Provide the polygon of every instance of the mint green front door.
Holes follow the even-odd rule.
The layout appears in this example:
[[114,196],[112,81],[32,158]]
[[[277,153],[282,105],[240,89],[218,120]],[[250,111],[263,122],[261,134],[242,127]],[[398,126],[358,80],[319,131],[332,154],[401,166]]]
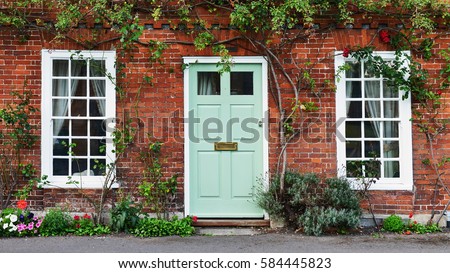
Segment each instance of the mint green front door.
[[263,218],[263,210],[256,205],[253,199],[255,194],[255,188],[263,174],[263,152],[262,69],[262,64],[235,64],[230,72],[219,74],[217,64],[202,64],[197,63],[189,65],[189,173],[189,188],[190,214],[206,218]]

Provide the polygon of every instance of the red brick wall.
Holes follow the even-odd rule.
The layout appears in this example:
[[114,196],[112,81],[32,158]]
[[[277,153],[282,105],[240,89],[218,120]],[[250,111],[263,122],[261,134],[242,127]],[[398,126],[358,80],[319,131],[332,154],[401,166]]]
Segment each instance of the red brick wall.
[[[150,54],[147,48],[140,47],[122,57],[118,51],[119,61],[125,64],[126,77],[118,81],[126,87],[127,99],[118,103],[117,114],[120,120],[125,113],[133,115],[134,98],[138,98],[137,110],[140,116],[135,121],[140,127],[136,141],[130,148],[120,165],[118,174],[122,179],[124,192],[136,192],[136,185],[141,180],[142,165],[138,159],[138,153],[145,145],[148,133],[156,140],[163,141],[164,172],[168,175],[179,172],[179,200],[183,200],[184,137],[183,129],[183,72],[181,68],[183,56],[212,55],[209,51],[198,52],[192,47],[173,43],[163,54],[163,65],[152,64],[149,60]],[[325,85],[325,80],[334,81],[334,50],[340,50],[348,46],[366,45],[372,41],[377,50],[390,50],[386,44],[379,44],[378,39],[372,39],[378,31],[372,22],[372,29],[339,29],[321,34],[313,34],[309,39],[294,46],[292,53],[298,63],[309,61],[313,63],[318,62],[311,71],[320,92],[320,99],[315,95],[307,91],[301,93],[301,101],[313,101],[320,105],[320,111],[312,113],[307,113],[302,124],[296,124],[305,128],[304,133],[289,146],[289,168],[305,172],[316,172],[331,176],[336,175],[335,115],[335,91]],[[10,92],[22,90],[25,80],[35,96],[33,104],[40,108],[41,85],[41,75],[40,50],[44,48],[49,49],[84,49],[79,45],[68,40],[63,43],[50,43],[53,37],[34,31],[29,32],[30,36],[27,41],[20,41],[18,32],[7,27],[0,27],[0,107],[11,101]],[[408,213],[412,211],[430,211],[433,188],[431,184],[432,173],[420,161],[428,154],[427,141],[417,128],[413,126],[414,168],[414,192],[406,191],[373,191],[373,200],[376,212],[384,214],[397,213]],[[29,199],[32,207],[42,209],[57,206],[67,207],[74,211],[92,211],[80,195],[75,190],[59,189],[35,190]],[[273,97],[269,95],[270,119],[270,162],[271,170],[275,167],[279,151],[276,118],[278,114]],[[142,41],[153,39],[172,42],[184,39],[185,35],[176,31],[159,29],[160,25],[155,24],[153,30],[145,30]],[[37,164],[38,169],[40,162],[40,149],[39,144],[30,153],[28,158]],[[444,138],[437,147],[442,154],[450,148],[448,139]],[[441,191],[438,197],[440,201],[440,210],[450,197]],[[291,63],[291,56],[287,54],[281,60],[295,71],[295,65]],[[233,36],[233,32],[228,30],[219,30],[222,40]],[[437,73],[443,64],[437,62],[426,66]],[[95,49],[110,49],[115,45],[113,41],[101,45]],[[144,84],[144,76],[154,77],[153,85]],[[248,51],[239,49],[233,55],[254,55]],[[446,48],[450,39],[440,39],[440,48]],[[100,30],[106,41],[110,37],[109,30]],[[37,115],[33,122],[39,125],[41,116]],[[84,34],[89,33],[89,29],[76,30]],[[285,83],[281,86],[288,92],[289,86]],[[449,110],[445,110],[443,118],[448,118]],[[98,195],[98,191],[90,191],[89,194]],[[448,175],[444,176],[448,182]]]

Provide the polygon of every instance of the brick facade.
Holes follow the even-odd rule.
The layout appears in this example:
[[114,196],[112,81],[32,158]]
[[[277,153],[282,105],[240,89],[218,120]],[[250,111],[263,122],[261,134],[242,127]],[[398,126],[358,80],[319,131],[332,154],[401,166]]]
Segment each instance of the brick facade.
[[[213,56],[208,50],[198,52],[191,46],[175,43],[185,38],[185,34],[177,30],[165,29],[164,23],[158,22],[148,26],[141,39],[144,42],[150,40],[159,40],[169,42],[169,48],[163,52],[163,64],[151,64],[149,50],[140,46],[123,56],[117,51],[118,60],[125,65],[123,71],[126,77],[118,80],[126,87],[127,97],[123,102],[118,102],[117,115],[119,119],[125,114],[134,115],[133,105],[136,104],[139,116],[134,122],[139,125],[139,130],[135,143],[131,146],[119,167],[118,174],[121,178],[124,192],[136,192],[136,185],[140,181],[142,166],[138,158],[139,151],[145,145],[148,133],[155,139],[163,141],[164,172],[168,175],[179,172],[179,210],[182,211],[184,158],[184,137],[183,110],[184,106],[182,56]],[[325,80],[334,81],[334,51],[349,46],[373,44],[377,50],[393,50],[372,37],[376,36],[378,26],[373,24],[364,27],[360,24],[356,24],[351,28],[339,28],[322,33],[313,34],[304,41],[295,45],[292,50],[293,57],[300,62],[318,63],[310,72],[320,90],[320,95],[302,92],[302,100],[315,102],[321,107],[318,112],[307,113],[301,126],[305,129],[303,134],[289,145],[289,168],[305,172],[311,171],[330,176],[336,175],[335,110],[335,91],[325,85]],[[4,25],[0,30],[0,108],[11,101],[10,91],[22,91],[26,81],[26,88],[34,93],[33,106],[44,107],[40,102],[41,92],[41,49],[64,49],[71,50],[84,49],[77,43],[67,40],[63,43],[52,43],[52,36],[35,30],[28,30],[29,38],[22,42],[20,32]],[[429,153],[425,137],[413,125],[414,191],[373,191],[374,212],[381,214],[407,214],[413,211],[419,213],[428,213],[432,210],[433,186],[433,173],[422,162],[423,157]],[[57,206],[66,207],[73,211],[92,211],[80,194],[73,190],[63,189],[40,189],[34,191],[29,199],[32,209],[43,210]],[[269,146],[269,160],[271,169],[275,167],[279,150],[277,138],[277,110],[273,98],[269,94],[270,127]],[[448,135],[436,145],[436,153],[444,155],[450,148]],[[39,169],[40,155],[39,143],[27,156]],[[434,53],[447,47],[450,42],[450,37],[437,39],[438,45],[433,48]],[[443,63],[428,61],[425,66],[437,75]],[[437,197],[439,203],[438,210],[442,210],[449,198],[442,190]],[[233,37],[234,31],[224,28],[217,31],[222,39]],[[249,51],[237,47],[231,53],[236,56],[255,55]],[[115,40],[97,45],[96,50],[114,48]],[[110,29],[101,29],[96,31],[106,40],[110,37]],[[286,66],[290,64],[292,58],[287,53],[282,59]],[[450,119],[450,111],[447,107],[440,118]],[[85,29],[79,29],[72,32],[88,33],[93,30],[89,26]],[[153,77],[153,85],[145,84],[144,76]],[[41,116],[36,115],[32,123],[39,125]],[[88,194],[98,194],[98,191],[92,190]],[[445,181],[449,181],[448,174],[444,174]],[[444,99],[449,96],[444,91]],[[438,78],[431,75],[430,79]],[[421,56],[414,56],[420,60]]]

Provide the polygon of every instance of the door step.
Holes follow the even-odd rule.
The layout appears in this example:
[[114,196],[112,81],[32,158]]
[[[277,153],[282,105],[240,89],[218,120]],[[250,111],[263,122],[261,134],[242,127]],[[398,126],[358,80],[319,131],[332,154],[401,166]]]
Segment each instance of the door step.
[[198,227],[268,227],[270,226],[270,222],[269,220],[257,219],[254,220],[250,219],[198,219],[197,222],[193,223],[193,226]]

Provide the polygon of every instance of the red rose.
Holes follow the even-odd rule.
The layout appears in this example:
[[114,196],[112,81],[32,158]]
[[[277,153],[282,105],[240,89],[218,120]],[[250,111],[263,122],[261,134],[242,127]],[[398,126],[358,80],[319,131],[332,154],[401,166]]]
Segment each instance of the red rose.
[[79,223],[78,225],[77,223],[76,228],[80,228],[81,227]]
[[416,221],[414,221],[415,226],[418,222]]
[[198,220],[198,217],[197,216],[193,216],[192,219],[192,220],[195,224]]
[[91,218],[87,213],[82,217],[85,219],[91,219]]
[[413,217],[413,213],[412,212],[409,214],[409,218],[412,218]]
[[435,93],[439,96],[441,96],[443,92],[441,91],[443,90],[439,90]]
[[27,206],[27,202],[24,200],[19,200],[17,203],[17,207],[22,210],[24,210]]
[[77,221],[81,218],[77,215],[75,215],[74,218],[75,221]]
[[411,231],[408,230],[404,233],[407,235],[411,235]]
[[350,53],[350,49],[346,47],[347,48],[344,48],[343,52],[342,56],[343,54],[343,57],[347,58],[348,57]]
[[388,43],[390,42],[390,38],[388,30],[384,29],[379,32],[379,36],[380,38],[383,43]]

